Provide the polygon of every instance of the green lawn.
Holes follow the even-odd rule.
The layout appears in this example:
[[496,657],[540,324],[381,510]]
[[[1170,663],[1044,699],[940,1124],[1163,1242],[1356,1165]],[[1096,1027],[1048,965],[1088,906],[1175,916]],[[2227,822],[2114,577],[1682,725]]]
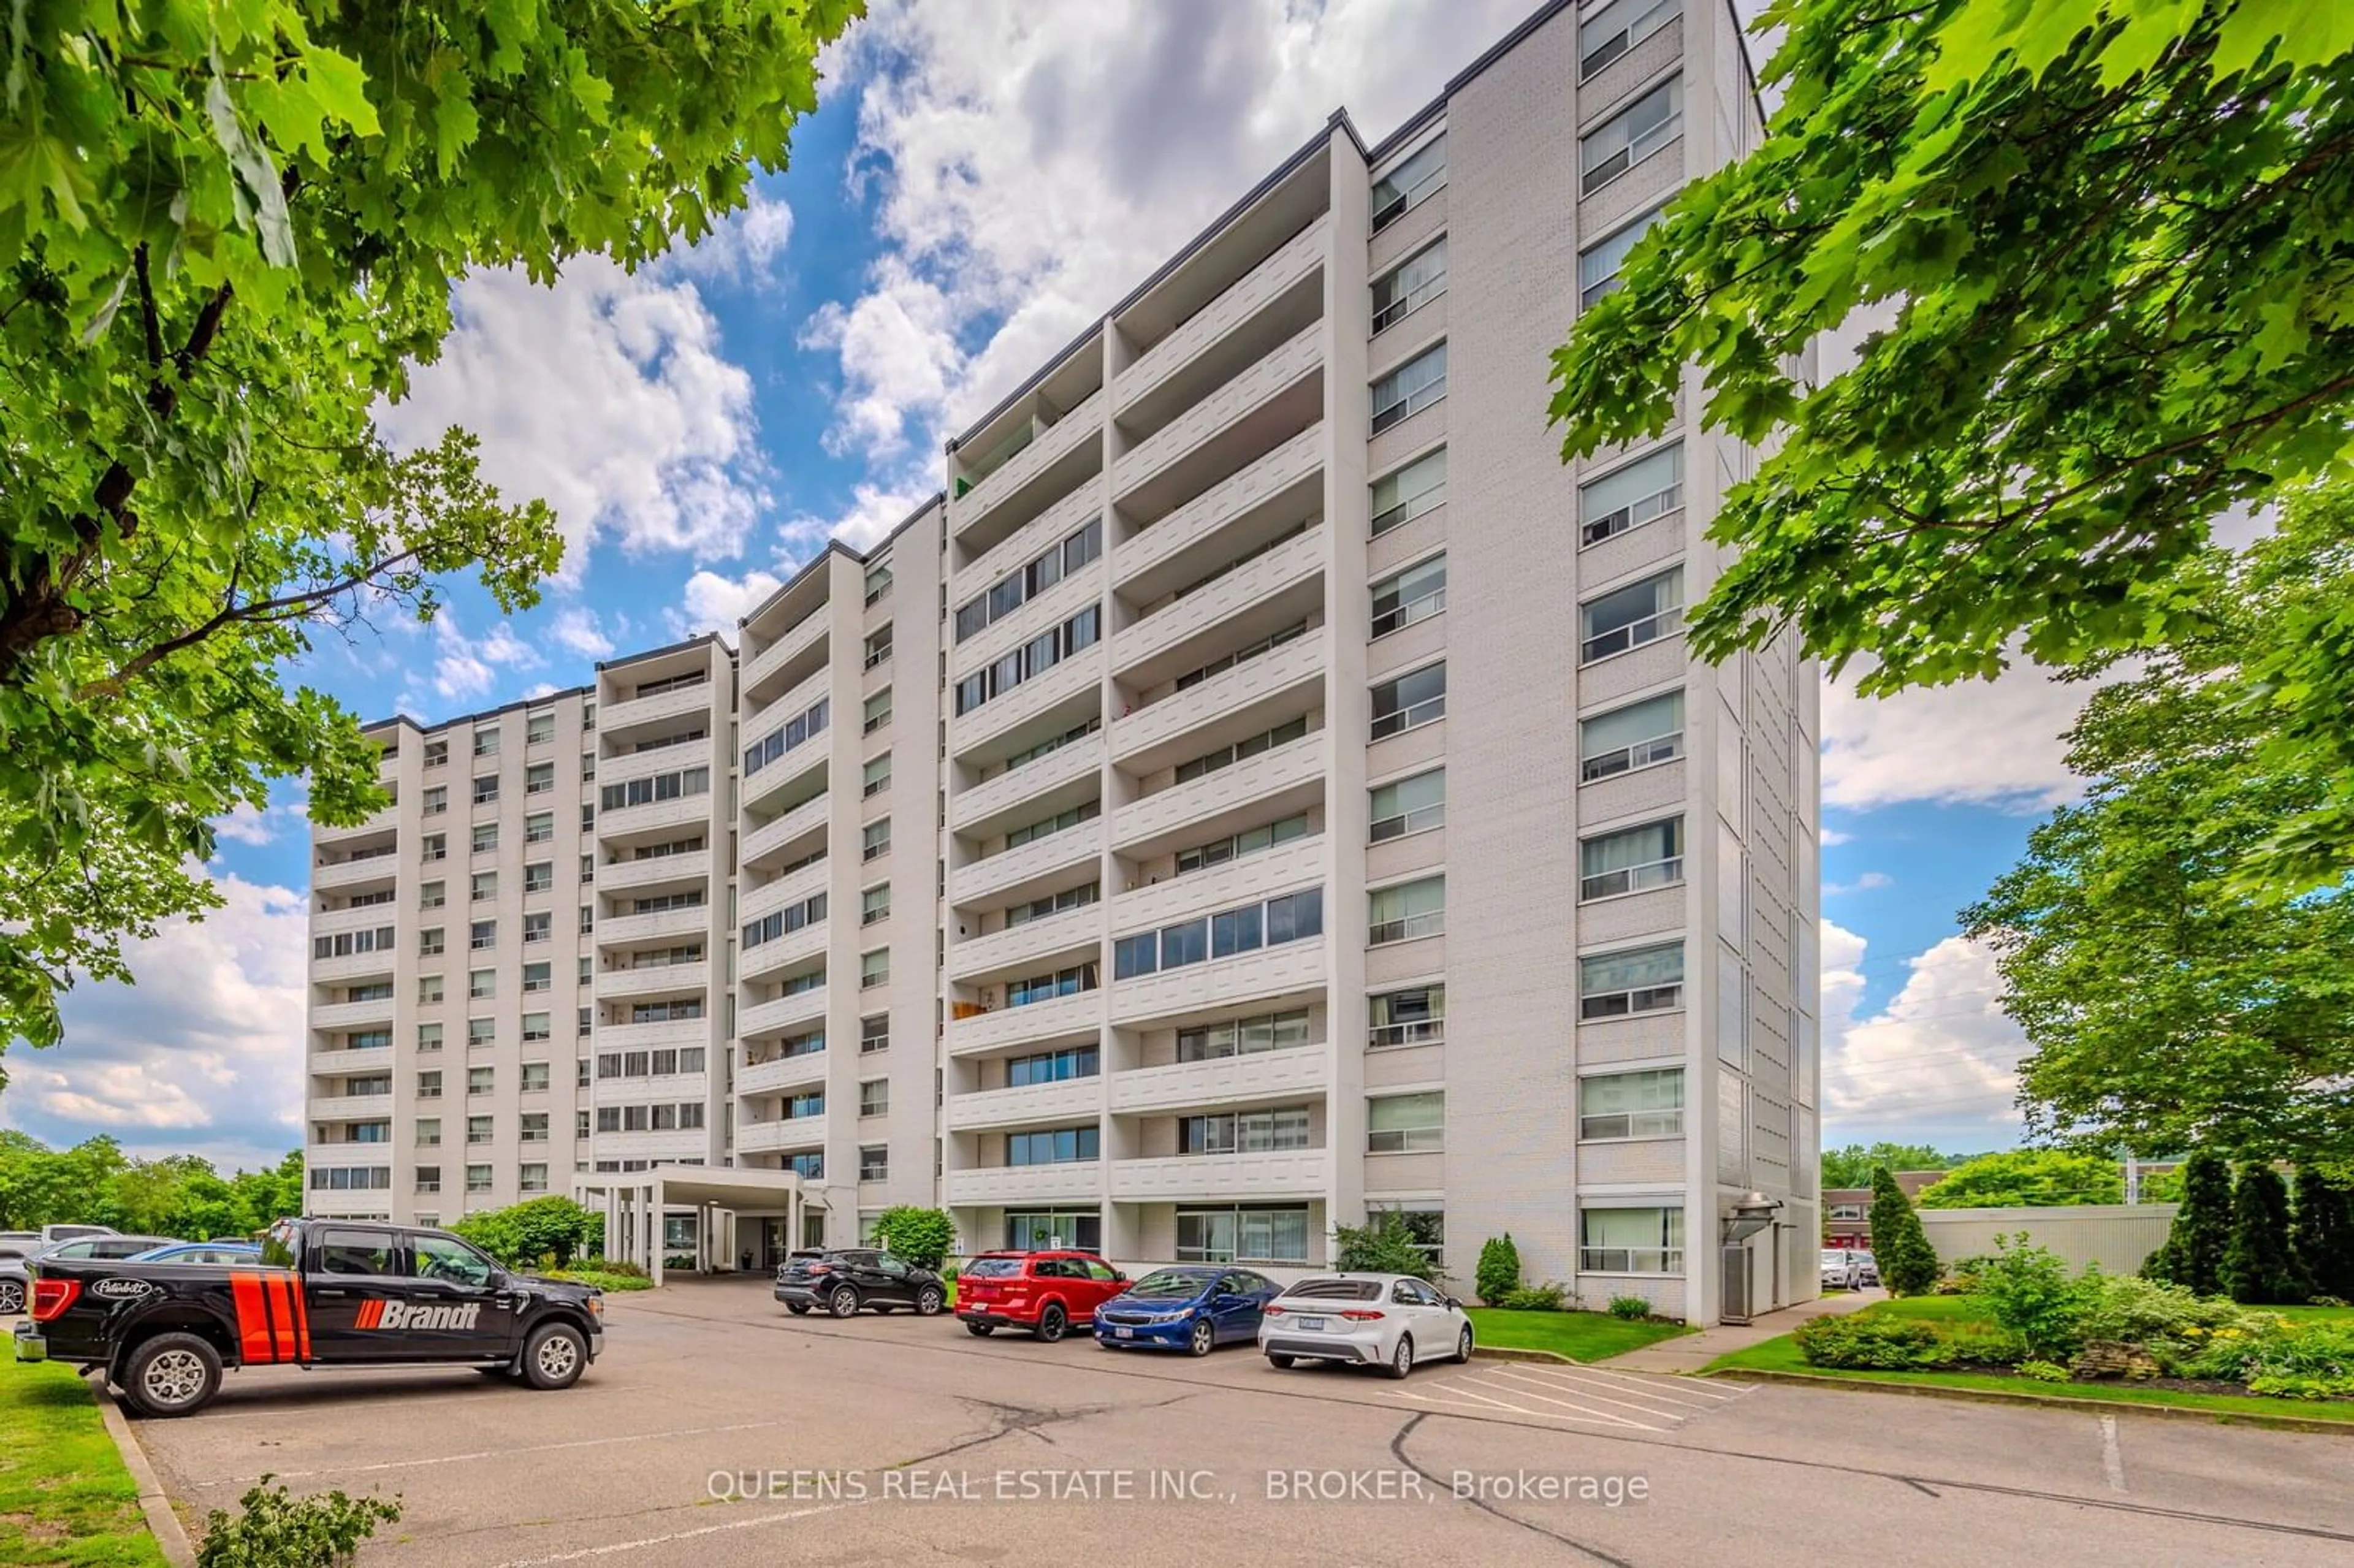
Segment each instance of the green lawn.
[[58,1565],[73,1568],[162,1567],[165,1560],[144,1523],[136,1498],[135,1487],[104,1426],[91,1393],[72,1369],[54,1363],[18,1364],[0,1362],[0,1568]]
[[[1783,1335],[1715,1359],[1705,1372],[1755,1371],[1796,1373],[1857,1382],[1975,1390],[2193,1409],[2213,1413],[2274,1418],[2306,1418],[2354,1424],[2354,1404],[2219,1394],[2148,1388],[2115,1381],[2086,1383],[2046,1383],[2025,1378],[1988,1373],[1914,1371],[1882,1372],[1815,1367],[1804,1361],[1792,1336]],[[1978,1303],[1967,1297],[1925,1297],[1886,1301],[1863,1310],[1886,1316],[1953,1323],[1986,1321]],[[2264,1308],[2294,1319],[2311,1320],[2354,1320],[2354,1308]]]
[[1472,1321],[1477,1343],[1491,1347],[1550,1351],[1580,1361],[1595,1361],[1693,1331],[1682,1326],[1670,1323],[1622,1320],[1596,1311],[1523,1311],[1471,1306],[1466,1309]]

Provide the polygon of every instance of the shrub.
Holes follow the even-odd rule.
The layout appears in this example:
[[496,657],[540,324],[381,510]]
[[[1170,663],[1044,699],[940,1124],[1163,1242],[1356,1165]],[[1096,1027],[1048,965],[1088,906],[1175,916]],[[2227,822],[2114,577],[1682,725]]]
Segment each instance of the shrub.
[[1935,1327],[1925,1321],[1861,1313],[1814,1318],[1800,1325],[1792,1336],[1801,1354],[1809,1364],[1839,1369],[1880,1370],[1909,1370],[1943,1364],[1950,1356]]
[[1507,1232],[1500,1236],[1490,1238],[1483,1244],[1475,1270],[1475,1285],[1479,1299],[1490,1305],[1501,1305],[1508,1295],[1522,1285],[1522,1265],[1516,1245]]
[[653,1288],[651,1277],[641,1269],[627,1274],[594,1266],[548,1271],[547,1277],[554,1279],[591,1286],[609,1293],[622,1293]]
[[2029,1361],[2020,1363],[2016,1369],[2019,1374],[2039,1382],[2052,1383],[2064,1383],[2072,1380],[2073,1374],[2068,1367],[2047,1361]]
[[2296,1212],[2292,1238],[2294,1255],[2306,1282],[2316,1294],[2339,1299],[2354,1294],[2354,1190],[2308,1167],[2298,1171],[2295,1186]]
[[2309,1289],[2290,1250],[2290,1218],[2286,1187],[2278,1172],[2266,1163],[2250,1162],[2242,1168],[2233,1195],[2231,1234],[2222,1263],[2223,1291],[2243,1305],[2289,1304],[2303,1301]]
[[1933,1287],[1941,1271],[1937,1257],[1914,1209],[1888,1169],[1884,1165],[1874,1170],[1871,1229],[1874,1253],[1881,1278],[1894,1296],[1923,1295]]
[[2192,1153],[2181,1169],[2182,1200],[2164,1244],[2144,1266],[2144,1273],[2153,1278],[2179,1285],[2200,1297],[2222,1293],[2221,1266],[2232,1232],[2232,1189],[2229,1167],[2220,1154],[2202,1149]]
[[2228,1301],[2218,1298],[2201,1298],[2181,1287],[2128,1276],[2109,1276],[2089,1269],[2082,1281],[2086,1301],[2077,1328],[2083,1339],[2143,1343],[2184,1338],[2192,1328],[2209,1332],[2224,1327],[2244,1327],[2248,1314]]
[[2249,1380],[2247,1386],[2251,1393],[2274,1397],[2317,1400],[2354,1396],[2354,1376],[2329,1377],[2292,1374],[2261,1374]]
[[1517,1286],[1505,1293],[1502,1298],[1488,1304],[1508,1309],[1532,1311],[1558,1311],[1570,1309],[1575,1301],[1564,1287],[1555,1281],[1542,1284]]
[[1940,1326],[1940,1336],[1948,1364],[2003,1367],[2020,1365],[2029,1359],[2026,1345],[2019,1335],[1995,1325],[1978,1322],[1965,1322]]
[[373,1497],[354,1499],[340,1490],[297,1498],[266,1473],[241,1497],[238,1517],[215,1509],[208,1513],[196,1559],[198,1568],[339,1568],[354,1561],[360,1542],[373,1536],[376,1524],[396,1522],[402,1514],[400,1505]]
[[2085,1340],[2083,1325],[2100,1287],[2088,1278],[2070,1278],[2066,1263],[2046,1248],[2030,1244],[2026,1232],[2009,1237],[1997,1236],[1998,1255],[1982,1262],[1978,1271],[1978,1295],[1997,1324],[2021,1339],[2030,1355],[2041,1359],[2059,1359],[2073,1353]]
[[1635,1295],[1620,1295],[1612,1298],[1607,1304],[1607,1311],[1613,1318],[1628,1321],[1638,1321],[1648,1319],[1652,1313],[1651,1302],[1646,1298]]
[[1371,1215],[1363,1226],[1334,1225],[1335,1266],[1341,1271],[1405,1274],[1436,1285],[1445,1277],[1435,1258],[1423,1247],[1404,1214],[1395,1210],[1380,1210]]
[[885,1209],[875,1221],[875,1238],[876,1243],[910,1265],[937,1270],[944,1262],[956,1237],[952,1218],[941,1209],[907,1205],[897,1205]]
[[549,1195],[498,1209],[487,1210],[466,1215],[449,1228],[512,1269],[531,1269],[549,1264],[557,1268],[567,1267],[576,1257],[592,1254],[588,1242],[593,1233],[597,1240],[594,1251],[601,1251],[602,1219],[569,1197]]

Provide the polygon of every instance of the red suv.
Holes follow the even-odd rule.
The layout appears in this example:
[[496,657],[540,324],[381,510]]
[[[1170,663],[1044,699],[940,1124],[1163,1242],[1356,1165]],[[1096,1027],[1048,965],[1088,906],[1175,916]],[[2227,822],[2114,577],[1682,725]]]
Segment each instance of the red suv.
[[956,1310],[970,1334],[986,1337],[1000,1326],[1025,1328],[1045,1342],[1059,1340],[1072,1327],[1089,1328],[1097,1307],[1124,1290],[1128,1277],[1094,1254],[1067,1250],[983,1253],[968,1260],[958,1277]]

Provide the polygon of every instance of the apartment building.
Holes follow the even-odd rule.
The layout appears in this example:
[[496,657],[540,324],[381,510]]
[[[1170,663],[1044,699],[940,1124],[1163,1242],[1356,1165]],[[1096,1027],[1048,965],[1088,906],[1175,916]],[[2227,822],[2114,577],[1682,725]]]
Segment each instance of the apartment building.
[[[541,1163],[584,1172],[686,1159],[791,1171],[820,1199],[801,1238],[765,1233],[750,1250],[854,1237],[884,1203],[941,1202],[970,1247],[1065,1242],[1126,1258],[1322,1262],[1334,1224],[1395,1209],[1461,1278],[1487,1236],[1511,1231],[1532,1277],[1712,1321],[1735,1275],[1759,1308],[1813,1295],[1817,1277],[1817,674],[1786,641],[1712,668],[1689,659],[1681,617],[1721,565],[1705,526],[1755,455],[1680,418],[1656,440],[1564,468],[1546,418],[1548,352],[1678,186],[1750,146],[1759,122],[1735,20],[1719,0],[1548,4],[1405,126],[1369,148],[1343,113],[949,448],[943,493],[867,555],[832,546],[742,623],[736,651],[705,641],[602,667],[595,690],[549,701],[560,731],[598,710],[597,768],[674,770],[615,737],[616,708],[671,715],[673,672],[701,671],[695,722],[735,728],[724,750],[631,715],[630,735],[694,748],[708,791],[589,811],[615,779],[580,782],[578,869],[598,874],[571,984],[594,1029],[576,1038],[569,1140]],[[433,730],[387,726],[400,803],[361,831],[323,835],[315,931],[341,937],[346,888],[390,889],[386,957],[329,952],[313,961],[313,1164],[386,1165],[387,1187],[313,1191],[322,1207],[431,1213],[410,1152],[412,1020],[424,745],[530,720],[514,710]],[[702,1077],[605,1083],[594,1066],[621,1028],[648,1051],[702,1047]],[[493,1013],[488,1199],[525,1190],[504,1125],[507,1040]],[[606,1124],[646,1097],[706,1107],[697,1128]],[[391,1105],[345,1112],[382,1068]],[[372,881],[345,867],[379,852],[398,863]]]

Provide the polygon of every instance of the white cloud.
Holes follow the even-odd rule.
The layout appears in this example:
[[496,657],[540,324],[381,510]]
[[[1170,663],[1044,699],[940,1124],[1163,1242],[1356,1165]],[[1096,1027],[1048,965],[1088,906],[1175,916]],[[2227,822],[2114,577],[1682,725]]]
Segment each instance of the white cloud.
[[747,207],[728,216],[696,245],[670,253],[660,266],[695,277],[758,286],[772,278],[774,266],[788,247],[793,228],[793,215],[789,204],[769,197],[756,186],[750,193]]
[[2064,732],[2072,726],[2095,685],[2059,682],[2041,667],[2020,663],[1994,681],[1910,689],[1886,699],[1859,696],[1850,682],[1826,683],[1822,705],[1823,753],[1821,774],[1823,803],[1834,809],[1866,810],[1909,801],[1988,805],[2027,812],[2043,811],[2077,797],[2082,782],[2065,767]]
[[1818,834],[1818,842],[1821,847],[1829,848],[1853,842],[1854,834],[1824,826]]
[[227,904],[200,921],[170,920],[152,938],[125,945],[137,986],[84,980],[62,999],[64,1042],[40,1052],[18,1045],[6,1057],[11,1084],[0,1101],[9,1123],[58,1146],[106,1132],[140,1155],[199,1152],[226,1168],[273,1162],[302,1140],[307,929],[306,902],[297,893],[230,876],[216,878]]
[[549,626],[549,635],[559,646],[581,657],[593,660],[609,658],[615,650],[615,642],[604,632],[596,611],[584,607],[569,607],[558,611]]
[[212,820],[211,824],[217,835],[239,843],[255,846],[266,845],[275,839],[277,832],[269,820],[269,814],[247,802],[239,802],[228,814]]
[[820,313],[805,339],[838,352],[844,388],[832,442],[883,458],[924,451],[1018,383],[1345,105],[1365,135],[1379,136],[1442,90],[1447,77],[1526,15],[1528,0],[1463,0],[1449,5],[1344,0],[1314,6],[1119,0],[1046,9],[1015,0],[968,0],[952,5],[883,0],[823,64],[839,85],[862,87],[858,184],[875,186],[882,249],[857,299]]
[[[536,651],[522,641],[506,621],[496,622],[483,638],[469,640],[453,613],[445,608],[436,617],[433,625],[438,653],[433,665],[433,690],[451,702],[465,702],[487,696],[497,683],[499,669],[535,670],[543,667],[546,660]],[[413,691],[404,694],[401,705],[406,712],[420,706]]]
[[683,588],[681,606],[664,612],[673,633],[683,639],[715,630],[733,642],[737,636],[739,620],[780,587],[784,578],[757,567],[739,577],[729,577],[706,569],[695,572]]
[[1825,896],[1832,896],[1861,892],[1882,890],[1894,885],[1893,878],[1885,874],[1875,871],[1866,871],[1851,883],[1825,883],[1820,889]]
[[1864,1139],[1941,1136],[1990,1148],[2015,1139],[2020,1123],[2015,1103],[2016,1065],[2028,1048],[2022,1033],[1999,1010],[2002,986],[1991,953],[1956,935],[1905,959],[1906,980],[1883,1008],[1859,1018],[1865,989],[1866,938],[1827,919],[1821,922],[1822,1005],[1822,1106],[1826,1144],[1845,1141],[1838,1128]]
[[577,258],[551,288],[508,270],[475,274],[456,291],[457,325],[437,363],[416,372],[408,398],[377,411],[388,439],[405,448],[430,442],[453,422],[482,437],[485,473],[510,500],[542,496],[556,508],[567,545],[566,577],[577,578],[588,542],[614,538],[629,550],[678,549],[709,559],[737,556],[768,501],[748,372],[724,356],[719,327],[693,281],[673,269],[645,269],[633,276],[599,257]]

